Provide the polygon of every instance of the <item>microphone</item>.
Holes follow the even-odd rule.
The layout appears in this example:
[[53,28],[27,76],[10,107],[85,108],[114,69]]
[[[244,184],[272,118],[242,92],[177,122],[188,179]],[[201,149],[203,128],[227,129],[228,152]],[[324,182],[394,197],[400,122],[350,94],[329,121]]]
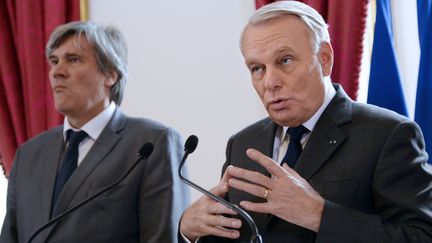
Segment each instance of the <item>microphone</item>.
[[251,230],[252,234],[250,242],[253,243],[262,243],[262,239],[259,233],[256,225],[251,216],[244,210],[235,204],[231,203],[216,195],[206,190],[184,177],[182,173],[182,168],[185,162],[188,155],[194,152],[198,144],[198,137],[194,135],[190,135],[186,141],[184,147],[184,154],[181,161],[179,166],[178,171],[179,176],[184,183],[192,187],[207,196],[239,214],[248,224]]
[[60,214],[55,217],[51,219],[41,226],[32,234],[27,243],[31,243],[40,233],[53,224],[57,222],[67,215],[76,210],[103,193],[111,189],[117,185],[125,179],[138,164],[140,161],[149,157],[153,151],[154,147],[152,143],[146,143],[142,145],[138,153],[138,157],[132,166],[128,169],[124,175],[111,184],[107,186],[100,191],[72,207],[66,210]]

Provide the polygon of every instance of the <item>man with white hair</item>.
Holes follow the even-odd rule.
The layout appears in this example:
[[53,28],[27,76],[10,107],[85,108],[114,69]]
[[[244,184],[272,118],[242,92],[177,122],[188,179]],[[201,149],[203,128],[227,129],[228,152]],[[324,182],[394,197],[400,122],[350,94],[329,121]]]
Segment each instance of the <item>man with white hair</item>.
[[[252,83],[270,117],[253,124],[231,137],[228,143],[222,180],[211,191],[246,209],[251,215],[263,236],[263,242],[432,242],[432,171],[427,162],[428,158],[422,134],[417,124],[407,118],[385,109],[352,101],[339,84],[332,84],[330,78],[333,62],[333,52],[326,23],[316,11],[304,4],[293,1],[279,1],[262,7],[254,14],[245,28],[241,38],[241,50],[251,75]],[[180,232],[184,240],[205,242],[248,242],[250,234],[245,223],[231,210],[203,195],[185,211],[180,222]]]

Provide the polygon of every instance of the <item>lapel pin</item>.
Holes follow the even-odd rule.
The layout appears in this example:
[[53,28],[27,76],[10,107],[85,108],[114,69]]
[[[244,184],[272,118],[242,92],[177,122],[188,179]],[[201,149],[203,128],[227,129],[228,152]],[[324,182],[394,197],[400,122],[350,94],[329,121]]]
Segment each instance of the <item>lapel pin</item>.
[[332,145],[336,144],[337,141],[335,140],[331,140],[328,142]]

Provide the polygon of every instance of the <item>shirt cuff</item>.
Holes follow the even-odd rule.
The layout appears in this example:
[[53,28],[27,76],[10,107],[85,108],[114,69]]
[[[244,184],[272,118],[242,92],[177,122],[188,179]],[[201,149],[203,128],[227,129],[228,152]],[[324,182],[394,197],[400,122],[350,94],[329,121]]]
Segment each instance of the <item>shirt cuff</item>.
[[[183,234],[180,230],[180,234],[185,242],[188,243],[193,243]],[[199,239],[198,237],[194,242],[195,243],[197,243]]]

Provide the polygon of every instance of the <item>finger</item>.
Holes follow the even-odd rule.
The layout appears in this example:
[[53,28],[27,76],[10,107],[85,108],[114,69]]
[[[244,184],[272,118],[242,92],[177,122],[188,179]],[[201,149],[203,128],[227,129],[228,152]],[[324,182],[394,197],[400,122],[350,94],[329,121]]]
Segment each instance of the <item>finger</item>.
[[262,198],[265,198],[266,194],[266,188],[258,185],[247,182],[233,178],[229,180],[229,182],[230,186],[234,188],[251,194]]
[[231,169],[230,168],[234,167],[233,165],[229,165],[226,169],[223,175],[221,180],[222,182],[226,182],[227,183],[230,177],[229,173],[227,172]]
[[273,160],[267,156],[263,154],[257,150],[253,149],[248,149],[246,152],[248,157],[253,160],[257,162],[261,165],[271,174],[276,177],[282,177],[286,173],[284,169],[277,163]]
[[206,223],[217,227],[229,228],[236,229],[240,228],[242,224],[241,220],[234,218],[230,218],[220,215],[212,215],[207,218]]
[[242,201],[241,203],[240,201],[240,206],[241,206],[247,210],[250,211],[260,213],[266,213],[270,214],[272,213],[271,208],[269,203],[255,203],[247,201]]
[[288,172],[291,170],[293,170],[285,163],[283,163],[282,167]]
[[212,214],[223,214],[236,215],[237,213],[229,208],[218,202],[214,202],[216,203],[206,205],[206,209],[207,208],[209,213]]
[[239,237],[240,235],[239,231],[236,230],[219,227],[216,227],[208,225],[201,225],[200,227],[200,231],[203,232],[199,235],[202,236],[211,235],[221,237],[235,239]]
[[[212,217],[197,218],[191,222],[190,220],[188,221],[182,219],[180,223],[180,232],[186,236],[189,240],[195,241],[199,237],[210,235],[221,236],[219,237],[235,238],[239,238],[239,233],[236,229],[241,227],[241,221],[237,219],[230,219],[235,221],[228,221],[231,220],[227,218],[223,219],[217,219],[218,216],[210,216]],[[227,225],[225,227],[220,225]]]
[[271,178],[268,177],[258,172],[254,171],[252,171],[237,167],[231,167],[228,172],[229,172],[231,178],[230,180],[233,178],[239,178],[253,183],[254,184],[260,185],[267,188],[271,188],[271,184],[272,182]]
[[286,172],[289,172],[287,173],[295,177],[302,177],[299,174],[285,163],[283,163],[282,167],[284,168]]
[[223,196],[227,191],[228,193],[229,188],[228,181],[230,177],[228,173],[229,168],[233,167],[232,166],[231,164],[230,166],[228,166],[224,173],[222,178],[218,184],[209,191],[213,193],[214,194],[219,196]]

